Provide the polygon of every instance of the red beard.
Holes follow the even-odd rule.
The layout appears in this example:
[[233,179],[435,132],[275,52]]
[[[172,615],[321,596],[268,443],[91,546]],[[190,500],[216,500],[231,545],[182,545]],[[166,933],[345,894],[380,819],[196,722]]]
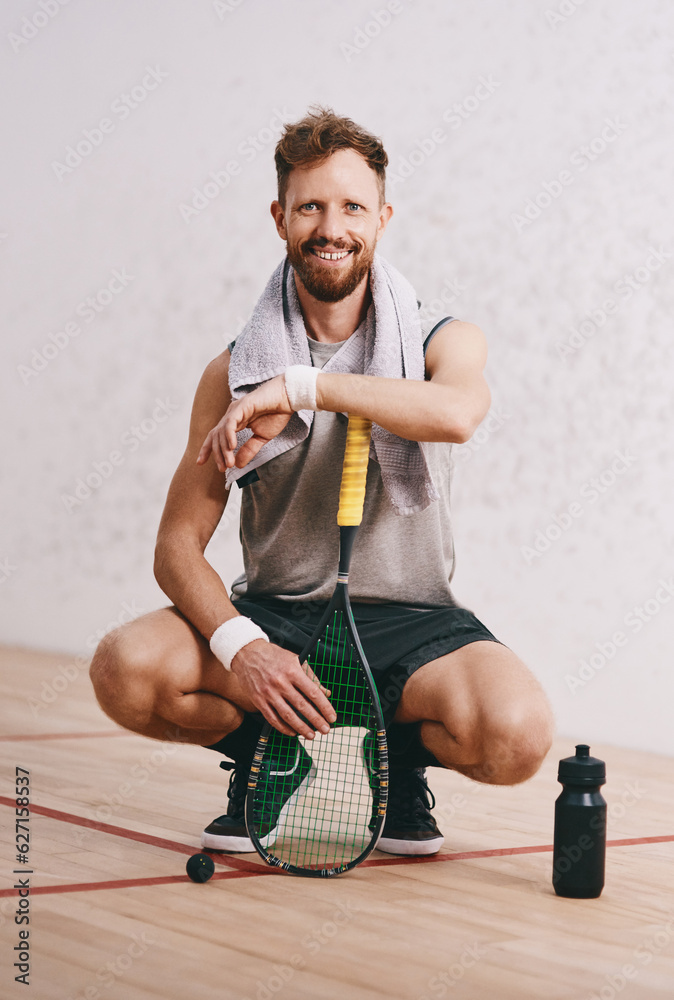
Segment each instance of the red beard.
[[313,261],[317,259],[313,256],[311,248],[324,249],[315,243],[293,244],[289,242],[286,245],[289,260],[307,291],[316,299],[323,302],[338,302],[352,294],[361,282],[368,274],[373,261],[375,245],[362,247],[331,247],[331,252],[337,252],[341,249],[348,249],[353,251],[347,264],[339,268],[325,268]]

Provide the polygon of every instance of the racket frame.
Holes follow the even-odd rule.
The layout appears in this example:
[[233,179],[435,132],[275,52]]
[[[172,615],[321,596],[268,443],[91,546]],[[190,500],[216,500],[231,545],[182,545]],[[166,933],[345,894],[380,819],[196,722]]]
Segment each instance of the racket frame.
[[[344,612],[349,640],[356,649],[370,696],[377,728],[374,733],[377,752],[377,811],[370,841],[356,858],[338,865],[325,868],[305,868],[280,859],[273,852],[273,844],[264,847],[255,829],[254,814],[254,795],[262,762],[270,736],[275,730],[268,722],[263,727],[254,756],[248,783],[245,817],[249,836],[260,856],[270,865],[296,875],[324,878],[341,874],[354,868],[367,858],[375,847],[380,835],[385,819],[388,791],[388,757],[385,727],[379,697],[356,630],[346,583],[338,581],[335,591],[319,623],[299,656],[303,666],[337,610]],[[340,534],[350,532],[354,529],[341,527]],[[331,728],[340,723],[338,718]]]
[[[269,739],[275,729],[266,721],[260,736],[252,762],[246,799],[245,818],[249,836],[256,850],[268,864],[297,875],[324,878],[344,873],[362,863],[376,846],[385,820],[388,791],[388,753],[385,727],[378,693],[356,629],[348,591],[349,564],[354,541],[362,515],[370,436],[370,421],[350,413],[340,496],[338,519],[340,538],[337,584],[326,609],[312,635],[298,656],[303,667],[337,611],[343,612],[347,635],[359,658],[364,682],[369,694],[376,726],[374,730],[377,766],[376,780],[365,759],[362,764],[367,768],[376,808],[375,822],[370,841],[356,858],[330,867],[303,867],[278,858],[273,852],[273,842],[267,848],[261,841],[269,839],[268,834],[260,838],[255,828],[255,793]],[[330,728],[340,725],[338,717]]]

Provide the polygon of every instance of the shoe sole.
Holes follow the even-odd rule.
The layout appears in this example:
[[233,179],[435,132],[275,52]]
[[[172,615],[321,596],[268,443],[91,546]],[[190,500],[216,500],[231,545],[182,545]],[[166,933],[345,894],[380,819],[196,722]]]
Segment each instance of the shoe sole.
[[[249,837],[239,837],[213,834],[203,831],[201,839],[201,846],[206,849],[234,853],[253,853],[257,850]],[[280,812],[277,825],[268,835],[260,840],[262,846],[266,849],[274,843],[282,829],[283,821],[289,810],[308,789],[314,783],[317,773],[316,767],[312,764],[310,770],[293,794],[289,798]]]
[[209,850],[220,851],[224,851],[234,853],[255,853],[255,848],[249,837],[236,837],[220,836],[203,832],[201,838],[201,847]]
[[381,836],[378,841],[376,846],[378,850],[386,853],[406,856],[429,855],[438,853],[444,842],[444,837],[436,837],[431,840],[421,841],[409,841],[397,840]]

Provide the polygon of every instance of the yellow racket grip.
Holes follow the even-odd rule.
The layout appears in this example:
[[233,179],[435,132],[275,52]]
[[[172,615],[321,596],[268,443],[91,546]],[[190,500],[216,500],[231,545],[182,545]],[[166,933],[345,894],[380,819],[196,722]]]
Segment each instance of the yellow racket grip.
[[361,523],[365,493],[371,431],[371,420],[349,413],[347,433],[339,500],[339,507],[337,521],[339,526],[356,526]]

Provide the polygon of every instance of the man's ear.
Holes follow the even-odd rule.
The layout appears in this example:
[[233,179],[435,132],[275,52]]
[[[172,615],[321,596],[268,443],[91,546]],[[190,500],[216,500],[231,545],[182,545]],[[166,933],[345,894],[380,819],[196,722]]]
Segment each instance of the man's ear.
[[376,241],[378,242],[382,237],[388,223],[393,214],[393,206],[389,203],[385,203],[380,210],[377,230],[376,235]]
[[271,203],[270,210],[275,222],[278,234],[283,240],[287,240],[287,233],[285,221],[285,212],[279,201],[276,200]]

